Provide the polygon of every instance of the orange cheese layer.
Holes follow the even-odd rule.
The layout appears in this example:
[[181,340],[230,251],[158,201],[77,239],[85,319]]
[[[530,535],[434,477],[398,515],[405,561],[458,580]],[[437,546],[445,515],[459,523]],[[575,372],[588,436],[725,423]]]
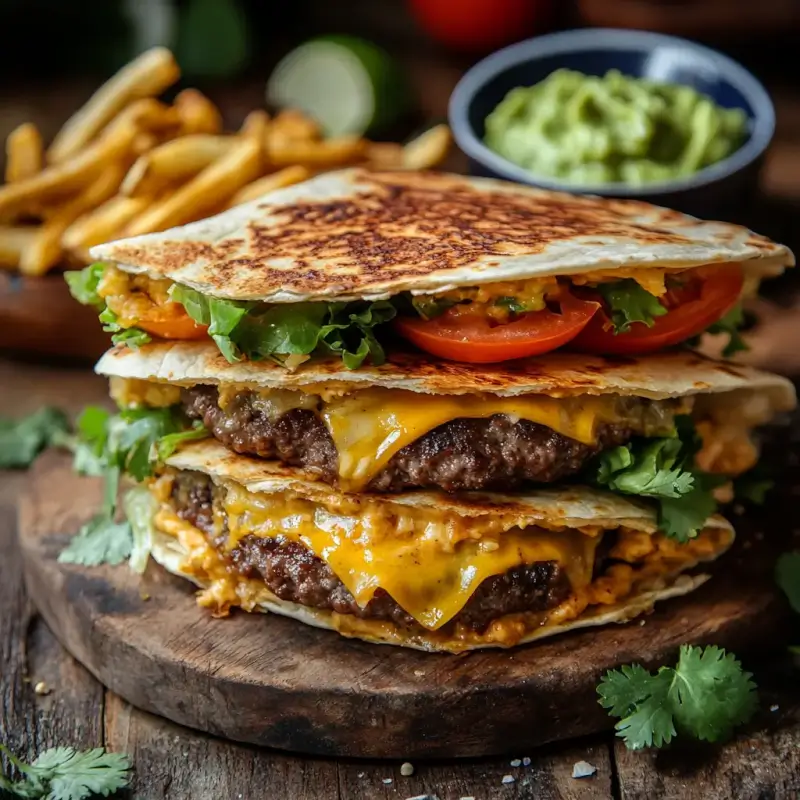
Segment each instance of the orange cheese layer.
[[[329,565],[363,608],[380,587],[428,631],[435,631],[455,617],[485,578],[538,562],[556,561],[566,572],[573,590],[572,598],[548,614],[548,624],[560,624],[579,615],[588,605],[612,603],[629,594],[644,569],[647,574],[676,574],[688,563],[714,555],[729,545],[732,533],[708,530],[684,546],[658,535],[651,536],[621,528],[611,556],[625,563],[613,565],[602,577],[592,580],[595,550],[603,534],[599,528],[546,530],[540,527],[525,529],[514,527],[512,518],[462,519],[436,511],[417,509],[387,511],[378,503],[367,503],[360,513],[339,514],[301,498],[251,493],[234,484],[224,486],[224,497],[215,513],[226,512],[230,533],[226,549],[232,549],[243,536],[281,537],[301,543]],[[179,538],[184,546],[191,545],[191,557],[184,570],[212,588],[205,596],[207,603],[223,611],[233,604],[252,609],[257,602],[253,594],[266,590],[263,584],[243,579],[205,541],[205,537],[172,510],[162,480],[152,488],[162,503],[155,522],[160,531]]]

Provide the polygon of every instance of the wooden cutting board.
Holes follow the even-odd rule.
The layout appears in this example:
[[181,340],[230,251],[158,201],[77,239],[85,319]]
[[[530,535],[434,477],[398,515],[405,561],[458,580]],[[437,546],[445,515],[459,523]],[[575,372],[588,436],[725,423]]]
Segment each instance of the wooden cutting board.
[[418,758],[479,756],[509,752],[597,731],[612,723],[596,702],[595,686],[606,669],[636,660],[654,666],[673,658],[680,643],[717,643],[741,654],[763,655],[769,648],[783,646],[788,610],[771,582],[775,555],[787,547],[789,521],[782,519],[780,508],[790,502],[797,469],[784,476],[785,496],[772,498],[771,510],[748,518],[734,517],[740,539],[714,570],[714,578],[693,595],[664,603],[652,615],[628,624],[567,634],[517,649],[485,651],[459,656],[430,654],[350,640],[273,615],[234,613],[227,619],[215,619],[194,604],[193,587],[152,563],[142,579],[123,566],[88,568],[57,564],[57,554],[100,502],[98,481],[73,475],[66,455],[48,453],[34,465],[20,508],[20,538],[27,588],[42,615],[63,645],[107,687],[136,706],[185,725],[231,739],[288,750],[332,756]]

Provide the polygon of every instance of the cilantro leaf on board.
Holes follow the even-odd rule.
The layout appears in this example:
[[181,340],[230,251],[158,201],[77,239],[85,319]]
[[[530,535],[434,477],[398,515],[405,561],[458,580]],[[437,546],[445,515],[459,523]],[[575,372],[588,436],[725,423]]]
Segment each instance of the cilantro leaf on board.
[[735,656],[716,646],[698,647],[682,645],[676,667],[661,667],[654,675],[636,663],[606,672],[597,688],[600,705],[609,710],[609,715],[621,718],[614,728],[627,747],[633,750],[668,744],[676,734],[712,742],[729,738],[735,726],[746,723],[752,716],[757,706],[756,688],[750,673],[744,671]]
[[0,749],[21,774],[21,780],[13,781],[0,774],[0,788],[18,797],[40,800],[81,800],[98,795],[106,797],[129,785],[131,765],[128,755],[108,752],[103,748],[96,748],[84,751],[78,751],[70,747],[58,747],[45,750],[32,764],[27,764],[16,758],[4,745],[0,744]]
[[60,410],[52,407],[44,407],[18,420],[0,418],[0,468],[27,468],[42,450],[52,444],[61,444],[65,442],[70,427],[65,414]]
[[775,570],[775,579],[778,585],[786,595],[792,608],[795,612],[800,613],[800,551],[793,551],[782,554],[778,559]]
[[733,488],[735,500],[756,505],[763,505],[766,500],[766,496],[775,486],[775,481],[769,477],[769,472],[760,464],[753,468],[733,479]]
[[646,290],[633,279],[622,279],[624,280],[598,283],[595,288],[605,301],[608,307],[610,319],[614,327],[614,334],[629,332],[632,323],[640,322],[651,328],[656,318],[667,314],[667,310],[660,302],[658,298]]

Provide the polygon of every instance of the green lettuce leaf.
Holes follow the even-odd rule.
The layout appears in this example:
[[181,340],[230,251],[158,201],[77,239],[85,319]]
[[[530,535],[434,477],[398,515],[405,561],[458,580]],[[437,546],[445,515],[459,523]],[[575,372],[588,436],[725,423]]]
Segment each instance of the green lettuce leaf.
[[339,354],[348,368],[356,368],[368,357],[378,365],[386,359],[383,350],[374,334],[374,328],[392,319],[397,311],[389,301],[340,303],[308,302],[268,305],[208,298],[191,288],[175,284],[170,291],[172,299],[182,304],[190,316],[199,324],[208,325],[210,334],[227,360],[233,362],[245,357],[256,360],[267,358],[282,362],[286,356],[326,352]]
[[656,296],[652,295],[631,278],[618,281],[600,283],[595,287],[607,304],[615,334],[628,332],[633,322],[640,322],[651,328],[656,318],[665,315],[667,311]]
[[105,308],[105,300],[97,294],[98,286],[103,274],[105,265],[101,263],[95,263],[79,271],[68,271],[63,274],[71,295],[81,304],[94,306],[100,310]]
[[158,502],[149,490],[139,485],[129,490],[122,501],[126,517],[130,525],[132,533],[132,544],[129,561],[130,568],[139,574],[144,574],[151,552],[155,532],[153,520],[158,508]]
[[78,439],[73,465],[78,472],[105,477],[104,498],[100,512],[86,524],[59,557],[60,561],[90,565],[105,563],[117,564],[129,556],[134,545],[134,538],[129,522],[116,522],[117,502],[121,475],[126,473],[139,482],[153,474],[156,463],[171,454],[182,441],[206,437],[208,433],[200,423],[190,423],[179,406],[165,408],[145,408],[125,409],[114,415],[102,408],[90,407],[84,410],[77,421]]
[[727,343],[722,351],[723,357],[728,358],[738,352],[745,351],[749,349],[747,345],[744,341],[740,333],[740,329],[744,326],[745,322],[744,312],[741,305],[736,305],[719,320],[711,325],[707,330],[708,333],[715,334],[726,334],[729,338]]

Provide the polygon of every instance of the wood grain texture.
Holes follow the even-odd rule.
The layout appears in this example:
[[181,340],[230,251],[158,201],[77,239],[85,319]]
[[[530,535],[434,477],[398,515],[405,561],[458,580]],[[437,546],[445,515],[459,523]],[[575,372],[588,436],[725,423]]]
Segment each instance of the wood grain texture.
[[778,532],[762,543],[744,536],[737,549],[726,555],[715,579],[692,596],[668,602],[641,623],[587,630],[509,651],[482,651],[459,657],[433,655],[350,640],[278,616],[235,613],[227,620],[216,620],[193,603],[193,587],[152,564],[142,580],[125,568],[90,568],[56,563],[57,554],[99,502],[97,482],[73,476],[67,458],[52,452],[38,462],[32,473],[21,505],[20,538],[29,593],[62,643],[106,686],[139,707],[189,726],[232,739],[293,751],[338,756],[420,758],[483,756],[587,734],[609,727],[610,720],[596,702],[595,686],[603,671],[631,660],[654,665],[672,659],[680,643],[714,642],[738,652],[763,648],[777,640],[787,616],[771,580]]
[[[30,758],[48,747],[67,744],[79,747],[93,747],[103,744],[103,689],[82,666],[65,652],[37,614],[24,589],[20,559],[15,539],[15,512],[12,502],[23,484],[20,476],[6,475],[0,479],[0,615],[0,740],[21,756]],[[36,695],[34,688],[42,680],[51,689],[48,695]]]

